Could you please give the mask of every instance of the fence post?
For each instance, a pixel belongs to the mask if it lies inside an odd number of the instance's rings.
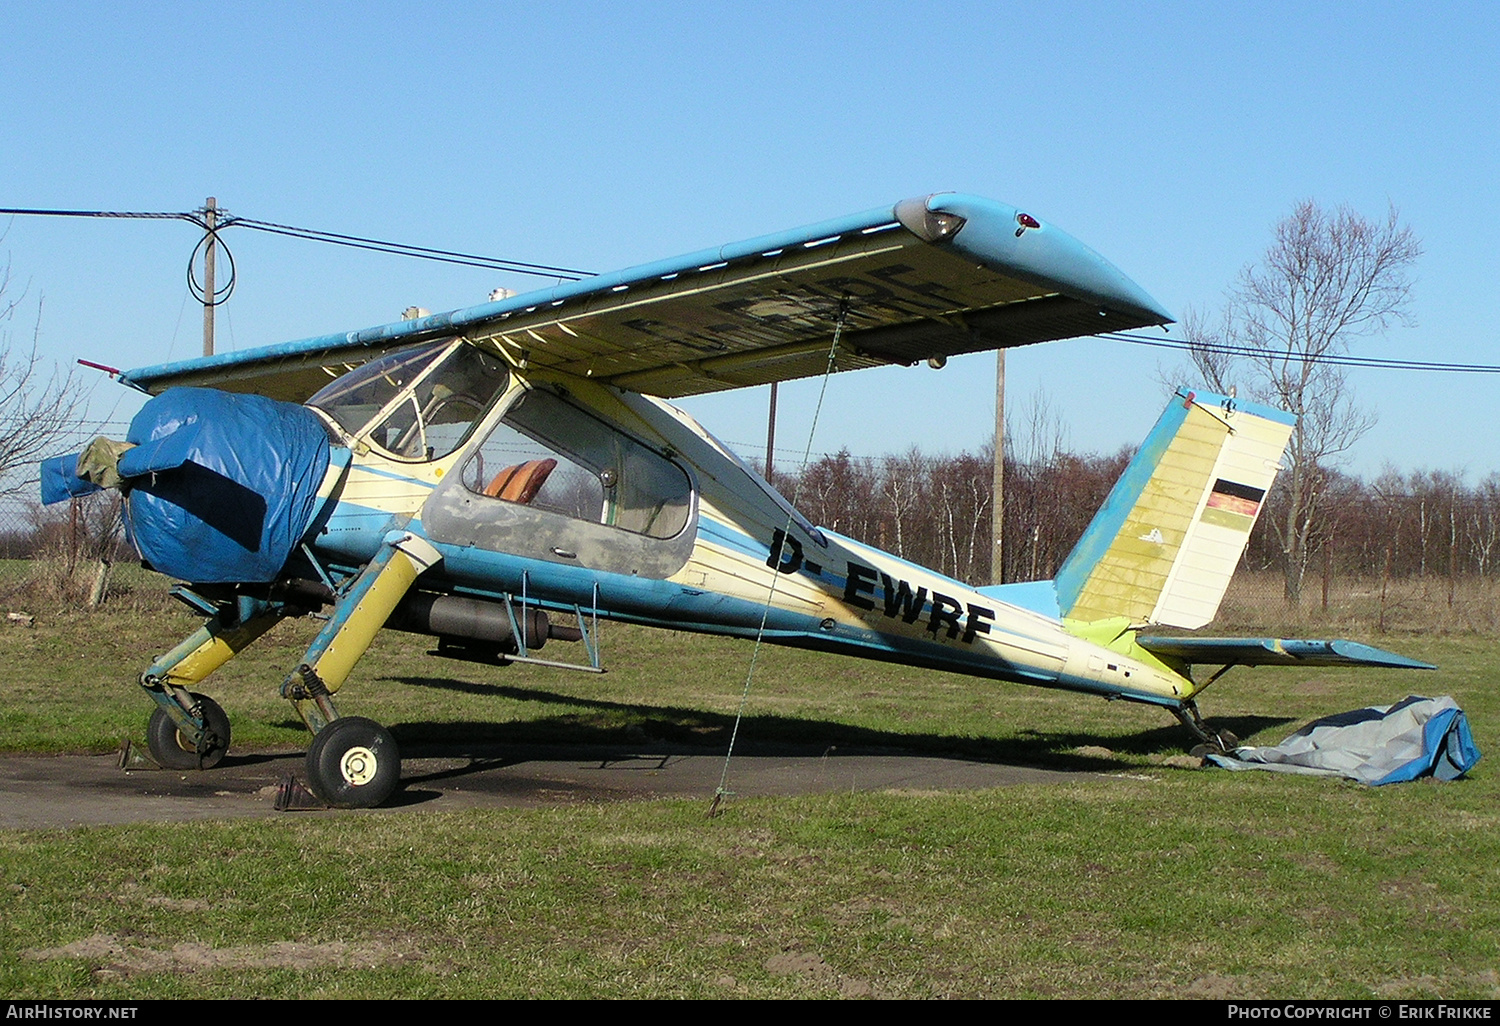
[[[1333,553],[1335,533],[1335,529],[1330,526],[1330,532],[1324,544],[1324,562],[1322,579],[1321,600],[1322,610],[1326,614],[1329,608],[1329,597],[1333,563]]]
[[[97,609],[102,605],[107,593],[110,565],[109,561],[100,558],[89,597],[89,609]]]
[[[1378,622],[1378,632],[1384,634],[1386,629],[1385,622],[1387,595],[1390,578],[1392,551],[1391,545],[1388,541],[1385,549],[1381,585],[1381,595]]]

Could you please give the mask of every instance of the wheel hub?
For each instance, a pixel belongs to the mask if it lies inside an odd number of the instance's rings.
[[[376,777],[378,769],[378,758],[370,748],[360,746],[352,748],[345,753],[340,762],[340,771],[345,781],[353,786],[364,786]]]

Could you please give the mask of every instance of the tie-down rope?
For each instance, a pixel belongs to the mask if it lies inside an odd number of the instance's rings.
[[[710,819],[716,816],[724,798],[734,793],[726,788],[729,768],[747,702],[760,649],[781,574],[780,569],[773,569],[771,580],[754,644],[719,783],[707,814]],[[815,433],[829,378],[833,372],[841,335],[848,313],[847,297],[840,301],[827,361],[799,473],[797,488],[794,492],[791,505],[795,509],[800,492],[801,483],[811,454]],[[782,536],[783,550],[791,536],[795,518],[790,512]]]

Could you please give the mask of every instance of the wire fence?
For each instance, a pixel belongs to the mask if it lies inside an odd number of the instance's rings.
[[[5,612],[23,618],[39,612],[73,609],[96,609],[107,605],[155,608],[166,606],[168,580],[141,567],[138,555],[125,539],[120,520],[119,494],[107,492],[47,508],[21,494],[0,494],[0,602]]]

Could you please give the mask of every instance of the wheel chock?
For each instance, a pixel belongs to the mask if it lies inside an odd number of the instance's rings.
[[[277,811],[320,810],[330,808],[291,774],[286,774],[279,781],[273,807]]]
[[[117,768],[125,770],[140,770],[157,771],[163,769],[158,763],[150,757],[149,752],[135,745],[131,740],[127,739],[122,743],[117,763]]]

